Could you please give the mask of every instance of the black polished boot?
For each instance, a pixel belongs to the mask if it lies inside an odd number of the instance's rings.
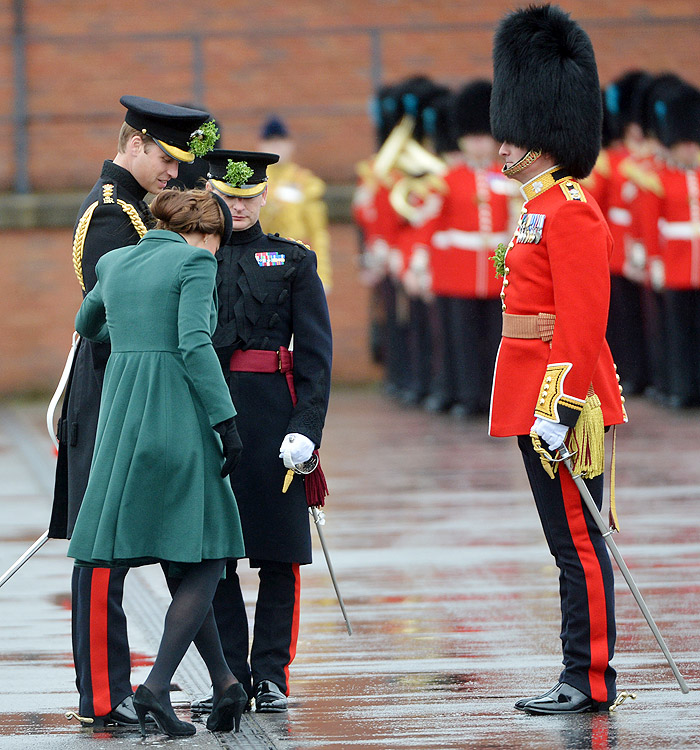
[[[288,706],[286,697],[275,683],[269,680],[263,680],[256,686],[255,695],[256,712],[283,712],[287,710]]]
[[[595,712],[608,707],[610,703],[598,703],[584,693],[572,686],[565,683],[558,683],[554,688],[544,695],[528,700],[523,705],[520,700],[515,705],[519,709],[532,714],[571,714],[589,712]]]
[[[519,710],[524,710],[525,705],[530,702],[535,700],[539,700],[544,698],[548,696],[555,691],[558,687],[560,683],[558,683],[548,691],[543,694],[539,696],[524,698],[517,701],[514,705],[515,708]]]

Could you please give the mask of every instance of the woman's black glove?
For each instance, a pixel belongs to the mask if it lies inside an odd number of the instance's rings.
[[[235,418],[232,417],[217,424],[213,428],[221,437],[223,445],[223,451],[225,460],[221,472],[221,477],[225,477],[231,474],[239,462],[243,446],[237,430]]]

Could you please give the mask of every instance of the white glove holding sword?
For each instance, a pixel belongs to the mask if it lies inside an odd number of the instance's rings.
[[[280,447],[279,458],[283,459],[285,467],[294,471],[296,465],[304,463],[310,459],[315,448],[315,443],[301,433],[291,433],[286,435]]]

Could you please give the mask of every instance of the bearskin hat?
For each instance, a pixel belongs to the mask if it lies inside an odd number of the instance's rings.
[[[700,90],[688,83],[682,81],[681,84],[674,88],[667,96],[658,98],[655,103],[655,109],[658,122],[658,138],[665,147],[669,148],[678,143],[688,141],[700,144]]]
[[[425,76],[416,76],[405,81],[397,87],[400,92],[401,106],[403,113],[412,116],[415,120],[413,136],[420,143],[426,134],[424,130],[423,113],[439,96],[449,92],[447,87],[437,84]]]
[[[436,153],[441,154],[459,150],[458,144],[454,135],[455,130],[453,119],[455,93],[448,92],[439,95],[422,111],[422,116],[424,132],[432,141],[433,147]]]
[[[377,143],[378,148],[382,145],[395,126],[399,121],[402,114],[397,101],[396,90],[396,85],[383,85],[377,89],[373,98],[370,103],[370,110],[374,124]]]
[[[604,115],[609,121],[611,130],[619,138],[623,137],[627,126],[633,123],[641,125],[643,117],[643,94],[645,89],[652,82],[653,78],[649,73],[639,70],[633,70],[626,73],[616,80],[612,82],[605,88]]]
[[[557,6],[546,4],[517,10],[507,15],[500,23],[495,34],[493,50],[494,76],[491,103],[491,130],[495,138],[531,150],[539,149],[549,154],[574,177],[580,179],[588,175],[595,164],[601,145],[602,115],[602,99],[595,57],[591,41],[584,30]]]
[[[676,73],[662,73],[652,78],[641,90],[641,123],[645,136],[662,140],[661,131],[665,125],[663,118],[665,107],[663,103],[674,97],[677,91],[682,90],[686,84]]]
[[[454,109],[455,136],[490,134],[491,130],[489,111],[492,86],[489,80],[480,79],[468,83],[460,90],[455,98]]]

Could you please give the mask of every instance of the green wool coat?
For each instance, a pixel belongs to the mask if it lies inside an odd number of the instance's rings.
[[[98,282],[84,300],[76,318],[76,330],[89,340],[111,341],[111,354],[106,367],[95,446],[89,480],[67,554],[79,564],[132,566],[161,561],[192,563],[207,559],[243,557],[244,549],[237,506],[229,481],[219,476],[223,461],[222,443],[212,426],[236,414],[210,337],[216,323],[215,284],[217,264],[212,253],[189,245],[179,234],[164,230],[151,230],[134,246],[117,249],[101,257],[96,268]]]

